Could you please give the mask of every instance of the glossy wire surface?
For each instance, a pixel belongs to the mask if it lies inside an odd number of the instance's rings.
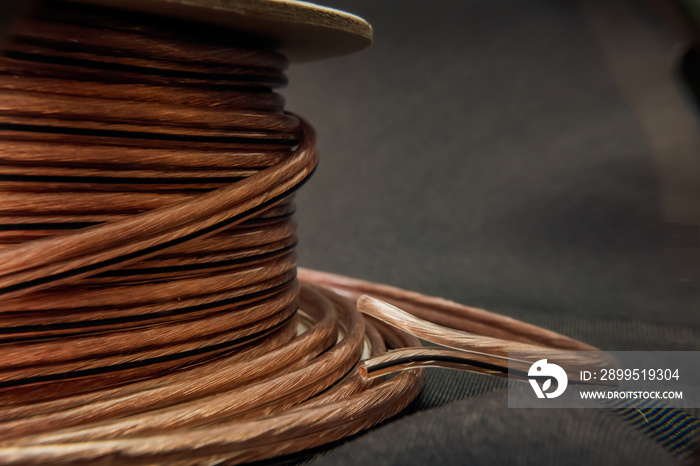
[[[369,427],[399,412],[419,393],[421,371],[407,371],[386,379],[364,380],[357,371],[362,357],[383,355],[387,347],[417,347],[418,339],[360,314],[350,300],[335,293],[387,291],[318,272],[301,271],[302,284],[297,280],[292,194],[312,173],[317,162],[311,126],[283,109],[283,99],[272,91],[285,83],[286,60],[262,39],[240,36],[227,31],[60,2],[43,3],[13,28],[0,61],[0,316],[0,464],[63,463],[76,461],[185,464],[216,461],[239,463],[286,454],[336,440]],[[541,346],[591,348],[565,337],[481,310],[478,319],[461,308],[446,310],[418,300],[417,295],[392,289],[398,302],[420,317],[463,330]]]

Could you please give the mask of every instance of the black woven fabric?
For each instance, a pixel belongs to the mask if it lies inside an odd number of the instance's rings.
[[[314,463],[321,465],[348,465],[363,464],[386,465],[427,464],[460,464],[489,465],[512,464],[525,465],[556,464],[579,465],[660,465],[675,464],[676,460],[659,445],[650,441],[640,432],[623,424],[614,413],[606,410],[586,410],[512,409],[504,416],[505,392],[474,397],[432,410],[422,412],[398,422],[390,423],[375,431],[340,447]]]

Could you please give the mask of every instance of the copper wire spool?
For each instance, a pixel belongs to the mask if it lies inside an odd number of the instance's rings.
[[[382,356],[388,348],[419,347],[417,338],[359,313],[353,300],[363,292],[385,299],[426,320],[475,334],[475,350],[488,339],[490,352],[503,356],[512,345],[591,350],[590,346],[548,331],[483,311],[387,287],[305,270],[297,280],[293,194],[312,173],[317,162],[313,131],[307,123],[283,109],[283,99],[273,90],[285,84],[286,59],[271,40],[228,29],[74,3],[48,2],[39,4],[14,25],[0,60],[0,397],[0,461],[4,464],[92,462],[166,463],[247,462],[303,450],[354,434],[398,413],[421,391],[420,369],[366,381],[358,372],[363,359]]]

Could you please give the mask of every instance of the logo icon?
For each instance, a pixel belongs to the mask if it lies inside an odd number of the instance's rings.
[[[555,364],[547,362],[547,359],[542,359],[535,362],[530,368],[528,372],[529,377],[537,377],[528,379],[538,398],[555,398],[561,395],[567,387],[568,383],[568,379],[565,371],[559,366]],[[553,392],[547,392],[550,388],[552,384],[552,379],[556,379],[557,387]],[[537,378],[543,378],[548,377],[544,382],[541,388],[538,383]]]

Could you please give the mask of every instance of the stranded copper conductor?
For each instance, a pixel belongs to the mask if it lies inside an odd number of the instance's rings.
[[[356,433],[398,413],[420,392],[420,371],[405,372],[384,380],[362,380],[357,369],[362,357],[383,355],[387,347],[418,346],[417,339],[361,315],[352,302],[329,289],[352,294],[370,292],[399,304],[423,318],[500,339],[496,351],[506,351],[513,342],[582,349],[588,346],[557,334],[493,314],[394,289],[305,270],[297,282],[292,194],[314,172],[316,157],[313,129],[286,110],[274,89],[284,84],[286,59],[270,40],[226,29],[72,3],[44,2],[13,27],[0,62],[0,352],[0,462],[7,464],[89,462],[162,462],[253,461],[302,450]]]

